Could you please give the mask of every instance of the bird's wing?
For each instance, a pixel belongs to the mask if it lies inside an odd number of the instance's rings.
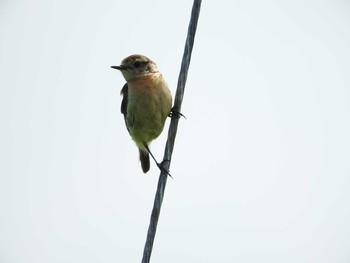
[[[123,97],[121,104],[121,112],[124,116],[124,119],[127,130],[129,131],[129,126],[127,120],[127,113],[128,97],[128,85],[126,82],[122,89],[120,93]]]
[[[125,117],[127,113],[128,95],[128,85],[126,82],[122,89],[120,93],[120,94],[124,96],[123,97],[121,105],[121,113],[124,114]]]

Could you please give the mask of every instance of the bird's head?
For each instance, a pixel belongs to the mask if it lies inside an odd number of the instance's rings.
[[[110,67],[121,71],[126,81],[132,80],[137,78],[140,77],[159,72],[159,71],[156,64],[151,60],[145,56],[137,54],[128,57],[123,60],[120,66],[112,66]]]

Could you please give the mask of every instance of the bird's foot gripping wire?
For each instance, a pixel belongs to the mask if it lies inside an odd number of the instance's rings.
[[[173,106],[168,116],[171,117],[176,116],[178,118],[182,117],[186,119],[186,117],[182,114],[177,106]]]
[[[173,179],[173,178],[169,171],[165,168],[164,163],[169,162],[169,160],[164,160],[160,163],[156,162],[156,163],[158,167],[161,171],[162,172],[163,172]]]
[[[168,170],[165,168],[164,163],[167,162],[171,162],[168,160],[164,160],[160,163],[157,162],[157,161],[150,150],[147,144],[148,143],[144,143],[144,145],[146,149],[156,164],[160,170],[162,172],[166,174],[172,178],[173,180],[173,178]]]

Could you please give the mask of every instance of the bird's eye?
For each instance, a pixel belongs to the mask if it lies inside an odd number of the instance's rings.
[[[135,61],[134,64],[133,64],[135,68],[139,68],[142,64],[143,63],[139,61]]]

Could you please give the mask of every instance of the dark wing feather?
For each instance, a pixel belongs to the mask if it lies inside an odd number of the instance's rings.
[[[128,85],[126,82],[122,89],[120,93],[122,93],[120,94],[124,96],[123,97],[121,105],[121,113],[125,115],[127,114],[128,95]]]
[[[129,131],[128,127],[127,118],[127,113],[128,97],[128,85],[126,82],[120,93],[124,96],[123,97],[121,104],[121,112],[124,116],[124,119],[126,127],[128,130]]]

